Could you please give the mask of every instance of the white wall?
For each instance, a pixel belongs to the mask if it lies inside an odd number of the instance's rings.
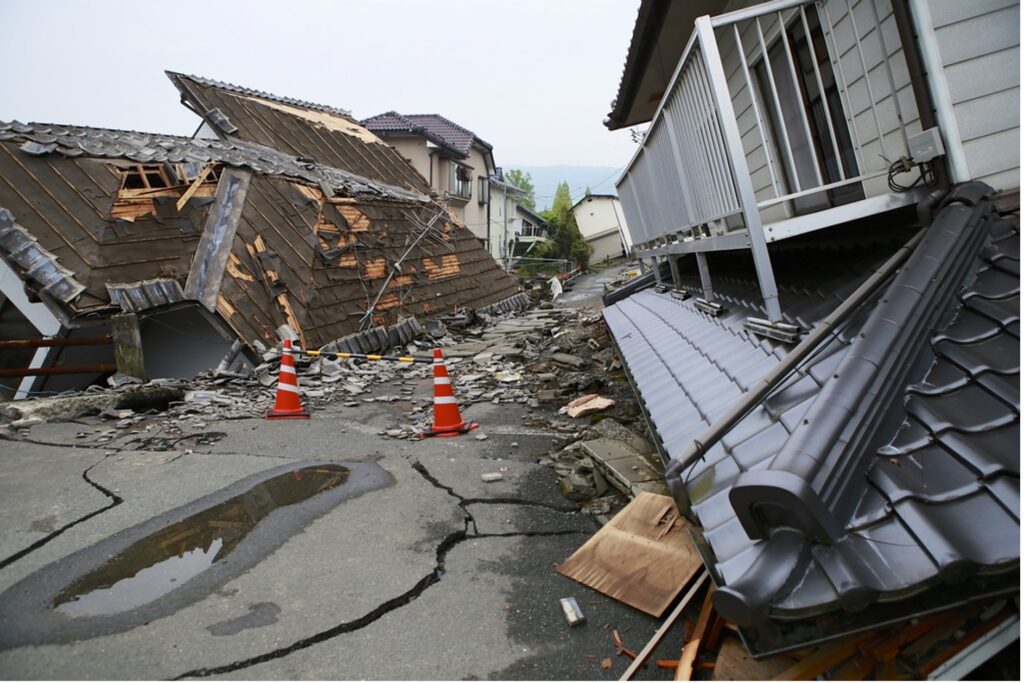
[[[929,7],[963,147],[971,177],[986,182],[999,190],[1019,189],[1020,182],[1020,0],[929,0]]]
[[[579,230],[586,241],[596,248],[591,258],[595,261],[604,259],[605,256],[616,257],[622,255],[623,234],[628,232],[622,211],[620,202],[617,198],[600,196],[586,197],[573,207],[573,211]],[[614,230],[615,240],[611,241],[606,238],[610,230]]]

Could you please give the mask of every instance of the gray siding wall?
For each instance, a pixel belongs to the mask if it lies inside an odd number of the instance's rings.
[[[999,190],[1020,189],[1020,0],[930,0],[930,10],[962,143],[972,178],[985,181]]]

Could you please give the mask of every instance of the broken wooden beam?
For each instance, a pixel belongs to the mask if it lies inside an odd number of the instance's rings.
[[[73,338],[31,339],[8,340],[0,341],[0,349],[14,349],[31,348],[100,345],[109,344],[113,339],[108,336],[103,337]]]
[[[619,680],[624,681],[630,680],[647,660],[658,646],[704,584],[709,578],[709,572],[700,564],[694,574],[700,571],[699,575],[675,608],[640,652]]]
[[[706,639],[717,619],[712,602],[714,587],[712,586],[707,593],[696,624],[688,641],[683,647],[675,677],[677,681],[691,680],[693,670],[702,645]]]

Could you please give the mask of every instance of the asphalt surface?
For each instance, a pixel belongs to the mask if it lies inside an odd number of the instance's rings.
[[[195,437],[169,450],[132,450],[128,433],[103,444],[96,440],[112,423],[95,416],[74,422],[35,425],[18,441],[0,440],[0,508],[6,521],[0,539],[0,631],[14,635],[0,639],[0,677],[23,679],[229,678],[236,679],[615,679],[630,661],[615,651],[611,629],[618,629],[626,645],[639,651],[660,622],[570,581],[553,570],[599,527],[558,492],[555,473],[535,460],[567,440],[567,434],[523,426],[523,405],[476,403],[462,415],[481,424],[479,431],[453,439],[395,440],[379,434],[397,423],[408,403],[330,404],[305,421],[186,419],[179,425]],[[206,570],[140,608],[86,620],[56,613],[53,597],[106,564],[139,553],[137,543],[157,531],[172,539],[177,525],[277,474],[312,464],[337,464],[372,475],[372,486],[350,479],[331,491],[270,513],[236,548]],[[558,599],[576,596],[587,623],[569,628]],[[683,635],[670,636],[658,656],[675,657]],[[651,667],[639,678],[670,678],[670,673]],[[595,288],[587,278],[573,288],[592,297]],[[502,472],[503,480],[485,484],[480,474]],[[430,395],[429,379],[416,390]],[[160,438],[160,426],[147,432]]]

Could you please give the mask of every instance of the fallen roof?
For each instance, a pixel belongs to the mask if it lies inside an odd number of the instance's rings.
[[[219,140],[60,124],[7,122],[0,121],[0,141],[22,141],[21,151],[31,155],[60,154],[64,156],[119,157],[142,164],[177,163],[203,163],[214,162],[271,175],[281,175],[304,180],[349,196],[374,195],[414,201],[430,201],[426,195],[405,188],[393,186],[310,160],[296,157],[266,146],[239,139]]]
[[[470,231],[453,222],[445,209],[419,193],[389,186],[242,140],[208,140],[49,124],[1,124],[0,137],[0,254],[68,326],[86,325],[117,313],[196,303],[219,316],[244,343],[276,343],[276,328],[288,323],[307,345],[319,346],[372,324],[392,324],[401,316],[433,316],[464,306],[478,308],[512,297],[519,289],[514,279],[502,271]],[[129,187],[126,179],[162,175],[164,181],[152,187]]]
[[[467,157],[474,142],[491,152],[492,146],[478,137],[473,132],[438,114],[418,114],[402,115],[392,110],[363,120],[362,124],[372,131],[384,135],[395,133],[405,133],[421,135],[457,154],[462,158]]]
[[[1017,218],[1002,220],[985,200],[974,206],[966,199],[948,203],[902,270],[804,360],[796,370],[692,463],[680,460],[700,438],[788,353],[787,346],[754,337],[743,325],[749,316],[763,317],[757,286],[746,264],[731,270],[728,256],[711,265],[718,302],[727,307],[723,317],[713,317],[697,302],[646,289],[606,309],[604,314],[669,467],[666,476],[679,501],[700,523],[706,562],[716,578],[715,607],[723,616],[741,625],[750,651],[762,655],[1019,588],[1019,231]],[[773,254],[786,321],[808,330],[840,304],[891,250],[867,244],[853,251],[832,251],[822,242],[804,249]],[[701,295],[698,277],[685,273],[686,290]]]
[[[277,96],[254,90],[190,75],[167,71],[167,75],[181,94],[182,101],[206,121],[221,138],[243,139],[276,149],[381,182],[425,193],[430,191],[426,180],[396,151],[354,120],[343,110]]]

